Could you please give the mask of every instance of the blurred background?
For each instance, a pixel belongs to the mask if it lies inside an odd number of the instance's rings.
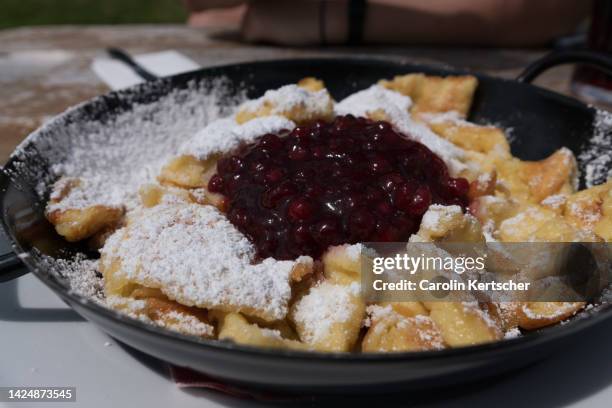
[[[25,26],[71,25],[188,23],[198,27],[240,27],[241,39],[254,42],[286,43],[296,45],[342,44],[347,42],[352,23],[345,18],[350,14],[362,15],[360,41],[370,43],[468,45],[540,46],[554,42],[560,37],[585,31],[585,22],[593,3],[610,3],[610,0],[506,0],[439,0],[431,2],[416,0],[372,0],[366,1],[334,0],[149,0],[2,0],[0,7],[0,29]]]
[[[70,106],[110,90],[128,86],[139,80],[127,66],[109,63],[108,47],[120,48],[162,76],[206,66],[264,59],[351,54],[383,55],[422,64],[451,66],[513,79],[528,65],[552,50],[587,48],[612,55],[612,0],[307,0],[0,0],[0,161],[0,165],[24,137],[47,120]],[[606,109],[612,106],[612,78],[587,67],[577,68],[568,65],[553,69],[537,79],[537,85],[577,97]]]
[[[98,1],[86,0],[2,0],[0,6],[0,29],[5,28],[36,25],[79,24],[128,24],[181,23],[186,22],[188,15],[187,10],[179,0],[102,0]]]

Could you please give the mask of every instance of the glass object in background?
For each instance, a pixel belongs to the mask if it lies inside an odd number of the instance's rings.
[[[572,91],[585,99],[595,102],[600,102],[608,104],[612,104],[612,76],[606,74],[600,70],[587,66],[582,65],[576,68],[572,81]],[[612,0],[594,0],[591,24],[588,39],[588,48],[594,51],[606,53],[612,55]]]

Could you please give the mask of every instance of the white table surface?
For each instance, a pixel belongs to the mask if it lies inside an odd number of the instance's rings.
[[[178,389],[168,377],[164,365],[140,353],[126,349],[88,322],[82,320],[32,275],[26,275],[18,279],[0,285],[0,386],[77,386],[77,402],[64,404],[50,403],[0,403],[0,407],[50,406],[85,407],[227,407],[271,406],[269,403],[259,403],[238,399],[207,390],[189,391]],[[428,396],[400,395],[382,399],[352,398],[350,406],[404,406],[541,407],[569,406],[576,407],[612,407],[612,322],[604,326],[592,329],[565,351],[537,364],[499,380],[460,389],[441,397],[438,392],[434,402],[428,401]],[[304,406],[319,406],[313,400]],[[332,405],[339,406],[337,399]]]

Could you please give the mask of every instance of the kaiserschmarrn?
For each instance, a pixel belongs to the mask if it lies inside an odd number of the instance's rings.
[[[383,80],[336,102],[319,79],[309,78],[268,91],[259,98],[242,103],[231,115],[212,122],[188,139],[158,173],[156,182],[139,186],[140,204],[127,208],[109,191],[99,191],[95,198],[86,178],[62,177],[54,184],[46,212],[47,218],[67,241],[85,241],[100,251],[99,272],[103,275],[106,306],[156,325],[187,334],[254,346],[330,352],[388,352],[434,350],[496,341],[566,320],[586,306],[584,302],[453,302],[431,301],[366,303],[361,295],[361,243],[377,241],[434,242],[604,242],[612,239],[612,182],[577,192],[577,163],[571,150],[563,148],[540,161],[524,161],[512,155],[505,129],[466,121],[479,80],[472,76],[435,77],[422,74],[409,74]]]

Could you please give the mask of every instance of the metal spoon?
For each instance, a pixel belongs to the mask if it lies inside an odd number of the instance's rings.
[[[132,68],[134,72],[146,81],[152,81],[160,78],[146,69],[141,65],[134,60],[129,54],[121,49],[111,47],[106,50],[109,56],[113,58],[123,62]]]

